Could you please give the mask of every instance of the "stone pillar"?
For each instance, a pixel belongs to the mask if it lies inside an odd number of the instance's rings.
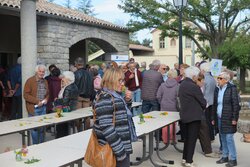
[[[88,65],[88,59],[89,53],[88,55],[89,46],[88,48],[89,44],[89,43],[88,39],[85,39],[85,58],[84,56],[85,62],[85,67],[87,63]]]
[[[21,20],[21,46],[22,66],[22,88],[24,88],[24,85],[27,79],[33,75],[34,75],[34,72],[37,61],[37,38],[36,9],[36,1],[38,0],[22,0],[21,3],[20,22]],[[24,98],[23,101],[23,117],[27,117],[27,113]]]

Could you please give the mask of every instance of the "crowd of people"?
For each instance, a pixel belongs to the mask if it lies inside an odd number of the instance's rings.
[[[232,73],[227,69],[217,77],[212,76],[209,62],[203,61],[193,66],[182,64],[180,66],[176,63],[173,69],[157,60],[152,61],[147,70],[146,61],[140,65],[132,58],[126,63],[119,65],[115,62],[103,63],[100,66],[96,65],[85,65],[84,59],[79,57],[75,60],[74,65],[70,65],[69,71],[62,72],[57,66],[53,64],[49,66],[49,75],[45,77],[46,66],[40,64],[36,66],[35,75],[27,80],[24,87],[23,94],[26,104],[26,108],[29,116],[41,115],[53,112],[56,106],[68,107],[69,111],[92,106],[96,112],[96,119],[93,125],[94,130],[101,144],[109,143],[116,157],[117,166],[128,167],[130,161],[129,156],[132,152],[132,147],[131,143],[137,139],[132,118],[134,116],[152,111],[172,111],[181,113],[179,122],[180,132],[175,133],[181,135],[179,142],[184,142],[184,147],[182,161],[182,166],[191,167],[195,166],[193,162],[193,157],[197,139],[199,139],[205,156],[215,158],[221,158],[215,163],[219,164],[226,163],[226,167],[237,166],[237,155],[233,135],[236,131],[236,127],[240,111],[238,94],[235,86],[232,81]],[[1,91],[4,93],[7,87],[9,93],[1,99],[5,107],[1,106],[2,110],[10,105],[6,98],[12,98],[12,103],[17,105],[12,105],[11,113],[7,119],[15,119],[22,118],[21,101],[22,97],[21,84],[21,68],[20,59],[18,59],[17,65],[10,69],[6,77],[1,77]],[[44,141],[44,129],[32,130],[32,140],[34,144],[39,143]],[[64,123],[57,127],[57,138],[68,135],[68,123]],[[212,150],[212,142],[216,139],[215,134],[218,134],[221,146],[218,153]],[[142,102],[142,106],[136,108],[131,112],[131,102]],[[87,129],[91,127],[91,120],[89,119],[84,123]],[[80,126],[81,122],[78,122],[78,131]],[[162,128],[163,134],[167,128]],[[164,142],[166,136],[162,135]],[[175,140],[175,135],[170,137]],[[170,129],[177,125],[173,124]]]

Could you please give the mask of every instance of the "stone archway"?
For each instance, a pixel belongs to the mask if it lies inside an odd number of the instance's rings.
[[[104,53],[104,59],[100,59],[103,61],[108,60],[110,60],[110,55],[118,53],[118,51],[113,45],[106,41],[98,38],[96,38],[90,37],[92,38],[87,38],[77,42],[78,43],[73,44],[69,49],[69,63],[72,64],[74,63],[74,61],[77,57],[81,57],[85,58],[86,61],[85,61],[87,65],[89,53],[90,48],[91,50],[90,45],[90,41],[92,45],[97,45],[98,49],[95,50],[95,52],[99,52],[97,51],[102,50]]]
[[[111,54],[124,54],[128,55],[129,48],[128,46],[129,36],[127,31],[121,31],[109,29],[102,27],[90,25],[83,24],[78,22],[71,22],[57,19],[53,18],[49,18],[41,17],[38,22],[38,57],[43,60],[47,64],[57,64],[61,69],[66,70],[68,69],[69,65],[76,56],[70,56],[70,48],[76,49],[76,53],[73,55],[82,56],[77,49],[84,49],[83,45],[85,40],[91,40],[103,49],[107,54],[105,57],[108,60]],[[83,53],[86,58],[86,54],[84,51]]]

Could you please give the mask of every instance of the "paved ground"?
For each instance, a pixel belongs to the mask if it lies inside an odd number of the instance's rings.
[[[245,143],[241,141],[242,135],[242,134],[237,133],[235,136],[236,146],[238,154],[238,166],[241,167],[249,167],[250,165],[250,161],[249,157],[250,151],[250,143]],[[214,162],[219,159],[212,158],[208,158],[203,155],[201,149],[200,144],[201,143],[197,142],[194,157],[194,163],[199,167],[224,167],[225,165],[218,165]],[[181,167],[181,164],[182,154],[176,151],[173,146],[170,145],[166,150],[161,152],[162,157],[166,157],[165,158],[170,160],[174,160],[175,164],[173,165],[168,165],[168,167]],[[132,160],[135,156],[136,155],[140,155],[140,149],[138,143],[134,144],[134,153],[132,156]],[[219,148],[219,144],[217,140],[218,140],[217,138],[214,143],[212,143],[213,148],[216,152]],[[144,167],[151,167],[153,166],[150,162],[149,160],[139,166]],[[157,160],[156,156],[154,156],[156,159]]]
[[[238,167],[249,167],[250,165],[250,160],[249,156],[250,152],[250,143],[245,143],[241,141],[242,139],[242,134],[237,133],[235,136],[236,146],[238,154]],[[225,165],[218,165],[214,162],[219,159],[209,158],[206,157],[202,154],[199,142],[197,142],[194,158],[194,162],[196,163],[198,167],[224,167]],[[21,145],[21,135],[17,134],[13,134],[13,135],[4,136],[0,137],[0,153],[4,152],[4,150],[8,147],[12,150],[20,147]],[[181,163],[182,154],[176,151],[173,146],[170,145],[167,149],[161,152],[162,157],[163,157],[170,160],[174,160],[175,164],[173,165],[168,165],[168,167],[181,167],[180,161]],[[135,156],[136,157],[141,155],[141,142],[137,142],[133,144],[134,152],[135,153],[131,156],[131,160],[135,160]],[[141,167],[151,167],[153,166],[150,162],[149,160],[138,166]],[[213,144],[212,143],[214,150],[218,150],[219,147],[218,140],[217,138]],[[52,138],[54,137],[49,134],[48,133],[48,138]],[[154,159],[157,160],[157,159],[154,153]]]

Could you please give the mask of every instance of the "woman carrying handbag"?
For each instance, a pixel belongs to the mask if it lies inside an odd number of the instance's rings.
[[[108,167],[130,167],[130,155],[132,152],[132,146],[131,142],[137,139],[135,132],[134,125],[132,119],[132,114],[128,108],[127,103],[131,103],[131,92],[127,91],[124,98],[121,96],[122,92],[122,88],[124,85],[124,75],[121,69],[117,68],[113,68],[106,70],[101,83],[102,90],[96,97],[96,101],[94,104],[94,117],[95,121],[94,123],[92,135],[84,158],[87,163],[92,166],[101,167],[103,166]],[[97,157],[93,160],[93,155],[99,153],[93,153],[93,148],[90,147],[93,142],[93,138],[97,138],[99,145],[104,147],[106,146],[110,146],[110,154],[103,154],[102,153],[103,159],[107,159],[112,153],[114,156],[114,162],[109,164],[105,161],[99,161],[101,156]],[[94,163],[98,160],[100,164]]]

